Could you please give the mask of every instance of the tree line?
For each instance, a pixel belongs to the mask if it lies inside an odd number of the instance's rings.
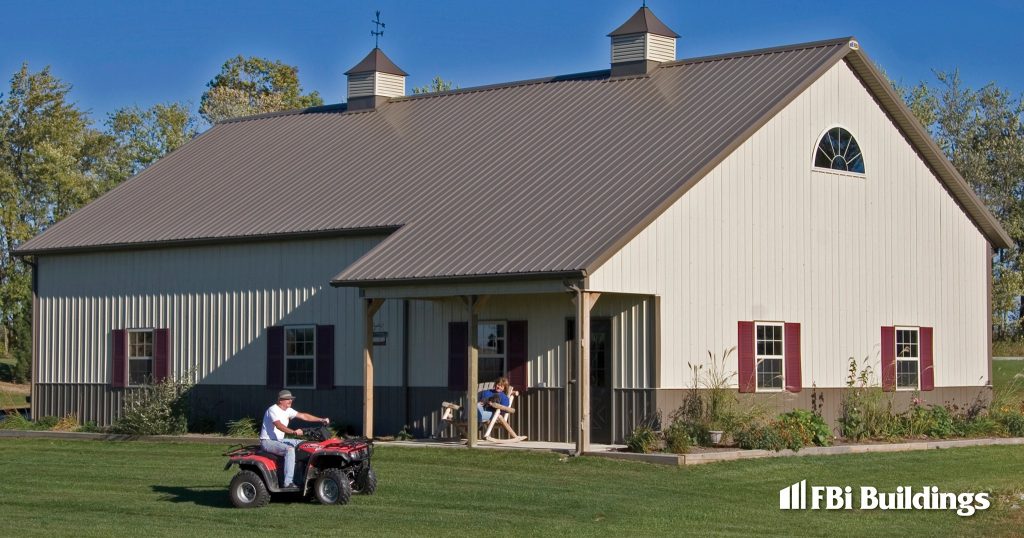
[[[204,126],[235,117],[322,105],[324,101],[317,92],[303,92],[296,67],[277,61],[240,55],[226,61],[201,94],[198,115],[182,102],[159,104],[144,109],[133,105],[114,111],[98,125],[69,98],[71,85],[55,76],[48,66],[33,72],[26,63],[11,77],[8,90],[0,95],[0,378],[22,382],[31,379],[31,269],[24,260],[12,256],[13,249],[195,137]],[[908,87],[892,84],[949,158],[1007,230],[1017,247],[999,252],[993,261],[993,308],[994,336],[999,339],[1024,338],[1024,276],[1024,257],[1019,245],[1024,244],[1024,136],[1022,99],[992,83],[975,90],[964,85],[957,72],[936,72],[935,80]],[[450,82],[436,76],[429,84],[411,89],[416,94],[459,89]]]

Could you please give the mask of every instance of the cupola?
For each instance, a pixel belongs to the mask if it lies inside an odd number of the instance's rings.
[[[345,73],[348,77],[347,86],[347,95],[348,111],[357,110],[372,109],[394,97],[400,97],[405,95],[405,81],[407,73],[395,65],[383,52],[380,48],[374,48],[362,61]]]
[[[659,63],[676,60],[676,40],[679,36],[658,19],[645,4],[629,20],[609,34],[611,41],[611,76],[638,75],[650,73]]]

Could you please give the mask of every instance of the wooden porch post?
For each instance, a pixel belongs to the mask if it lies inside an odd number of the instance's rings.
[[[373,348],[373,318],[384,302],[384,299],[364,299],[364,340],[363,344],[364,366],[364,412],[363,416],[364,424],[364,430],[363,435],[367,438],[373,439],[374,411],[374,395]]]
[[[577,348],[576,358],[577,362],[577,395],[576,402],[579,420],[576,442],[575,455],[580,456],[590,449],[590,366],[589,345],[590,333],[590,312],[599,297],[600,293],[577,290],[577,295],[575,301],[577,308],[576,336]]]
[[[479,313],[489,298],[489,296],[464,296],[463,299],[469,310],[468,335],[468,354],[466,406],[467,420],[467,446],[471,448],[476,446],[479,425],[476,407],[477,399],[479,346],[478,337],[478,331]]]

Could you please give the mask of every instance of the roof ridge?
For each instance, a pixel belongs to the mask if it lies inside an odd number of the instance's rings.
[[[788,52],[844,44],[859,44],[853,36],[842,37],[809,42],[732,52],[682,59],[671,62],[664,62],[658,66],[664,68],[677,67],[691,64],[732,59],[784,52]]]

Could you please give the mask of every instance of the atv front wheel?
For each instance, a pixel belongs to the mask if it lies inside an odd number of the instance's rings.
[[[371,495],[375,492],[377,485],[377,478],[374,469],[368,465],[360,471],[352,482],[352,489],[354,493],[367,495]]]
[[[229,494],[233,505],[238,508],[255,508],[264,506],[270,501],[270,496],[262,479],[255,472],[244,470],[235,475],[230,484],[229,489]]]
[[[317,500],[322,504],[336,504],[340,505],[347,504],[352,494],[352,490],[350,482],[344,472],[339,469],[328,469],[321,474],[316,480],[314,486],[314,493]]]

